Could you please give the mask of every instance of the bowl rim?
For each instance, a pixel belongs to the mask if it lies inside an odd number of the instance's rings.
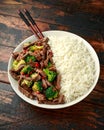
[[[70,35],[76,37],[79,39],[83,40],[83,43],[86,45],[87,49],[91,51],[91,56],[93,52],[94,58],[92,59],[94,59],[97,70],[96,71],[96,78],[94,84],[90,87],[92,88],[89,88],[88,92],[80,97],[68,103],[55,105],[42,104],[38,104],[37,101],[36,101],[32,102],[34,101],[30,99],[21,93],[19,90],[17,91],[18,88],[15,88],[14,85],[16,84],[16,80],[13,79],[10,74],[9,71],[11,67],[12,59],[13,61],[12,57],[12,53],[9,59],[8,66],[8,78],[10,82],[12,88],[18,96],[28,103],[41,108],[50,109],[59,109],[69,107],[78,103],[85,99],[92,91],[95,87],[98,81],[100,73],[100,64],[97,54],[94,49],[86,40],[79,36],[73,33],[65,31],[55,30],[49,30],[51,31],[46,31],[42,32],[44,36],[48,36],[53,34],[57,34],[57,35],[59,34],[64,35],[62,34],[67,35],[65,34]],[[27,42],[28,41],[32,41],[36,40],[36,37],[33,35],[29,37],[24,40],[15,48],[13,52],[21,50],[19,49],[22,48],[23,43]]]

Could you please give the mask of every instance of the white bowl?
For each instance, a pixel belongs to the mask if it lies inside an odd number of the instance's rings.
[[[99,61],[96,53],[89,43],[82,38],[72,33],[67,32],[63,31],[59,31],[55,30],[53,31],[47,31],[43,32],[44,36],[55,36],[60,37],[67,36],[71,37],[75,38],[74,37],[78,39],[78,40],[82,40],[85,45],[91,53],[92,57],[93,58],[95,62],[96,72],[96,77],[93,84],[90,89],[86,92],[86,94],[71,102],[63,104],[55,105],[39,104],[38,103],[36,100],[32,100],[27,97],[20,92],[18,88],[18,84],[16,80],[13,79],[9,72],[9,71],[11,68],[13,60],[12,55],[11,54],[8,65],[8,77],[11,85],[13,89],[19,97],[20,97],[25,101],[35,106],[48,109],[58,109],[68,107],[73,105],[81,101],[89,95],[96,85],[97,82],[99,77],[100,69]],[[15,48],[14,52],[16,51],[20,51],[22,49],[23,43],[27,42],[31,42],[36,40],[36,37],[33,35],[26,39],[22,42]]]

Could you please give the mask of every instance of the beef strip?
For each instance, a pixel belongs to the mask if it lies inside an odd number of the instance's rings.
[[[45,47],[43,47],[43,48],[40,52],[41,55],[43,60],[47,59],[46,58],[46,51],[47,51]]]
[[[32,79],[34,82],[37,81],[41,80],[41,77],[38,73],[37,75],[34,79],[33,77]]]
[[[18,73],[19,73],[25,65],[26,64],[21,64],[17,70],[14,71]]]
[[[12,69],[10,70],[11,72],[9,73],[14,73],[18,75],[19,75],[19,73],[25,65],[23,64],[21,64],[17,70]]]
[[[52,82],[51,84],[46,78],[45,81],[48,86],[52,86]]]
[[[48,69],[51,71],[56,71],[56,69],[55,65],[53,65]]]
[[[21,93],[22,93],[27,97],[31,99],[34,99],[35,96],[32,94],[32,90],[28,87],[22,87],[20,86],[18,87]]]
[[[47,57],[44,61],[44,66],[47,67],[48,65],[49,60],[52,58],[50,54],[47,54]],[[52,61],[52,63],[53,63],[53,62]]]
[[[52,58],[53,56],[53,54],[51,50],[48,50],[47,52],[47,56],[51,63],[53,64],[54,63]]]
[[[29,52],[30,55],[35,56],[38,61],[42,60],[42,57],[40,53],[40,50],[36,50],[35,52]]]
[[[60,94],[57,99],[56,97],[53,101],[55,104],[64,104],[65,103],[64,99],[64,95]]]
[[[55,105],[60,104],[64,104],[65,103],[64,99],[64,95],[59,95],[59,97],[54,99],[55,100],[43,100],[42,103],[46,104]]]
[[[35,65],[35,62],[32,61],[28,63],[26,64],[29,65],[32,67],[36,66]]]
[[[42,57],[39,50],[38,50],[34,52],[34,55],[38,61],[41,61],[42,59]]]
[[[45,79],[42,79],[42,84],[44,89],[45,87],[45,90],[48,86]]]
[[[49,59],[52,64],[54,63],[51,55],[49,55]]]
[[[49,38],[45,37],[43,38],[38,40],[34,42],[36,46],[37,45],[40,44],[38,45],[42,44],[40,45],[46,44],[47,44],[47,43],[49,40]]]
[[[49,39],[48,37],[44,37],[44,38],[40,40],[43,45],[48,43]]]
[[[19,55],[19,52],[13,52],[12,55],[15,60]]]
[[[15,80],[19,80],[20,76],[18,73],[11,69],[10,71],[9,71],[12,76]]]
[[[61,76],[59,73],[57,76],[56,82],[56,86],[57,90],[60,90],[61,86],[60,88]]]
[[[31,87],[27,87],[25,84],[21,85],[21,83],[23,80],[24,79],[30,80],[31,82],[31,79],[29,79],[26,77],[21,75],[19,80],[18,81],[19,86],[18,87],[21,93],[22,93],[26,96],[31,99],[34,99],[34,94],[33,96],[32,91]]]
[[[65,103],[64,96],[65,95],[60,94],[58,98],[58,100],[59,98],[58,103],[61,104]]]
[[[38,103],[42,103],[46,100],[45,95],[40,93],[32,92],[33,95],[37,97],[38,101]]]
[[[24,76],[26,75],[21,75],[20,77],[21,79],[25,79],[31,81],[32,81],[32,78],[30,77]]]
[[[23,46],[23,49],[26,49],[35,44],[34,41],[33,43],[29,43],[29,45],[25,46]]]
[[[60,94],[58,98],[56,98],[53,100],[43,100],[42,103],[46,104],[55,105],[60,104],[64,104],[65,103],[64,99],[64,95],[62,95]]]
[[[47,60],[44,60],[44,66],[47,67],[48,65],[49,58],[45,59]]]
[[[30,43],[28,44],[30,45],[23,46],[23,49],[26,49],[30,47],[30,46],[37,45],[44,45],[41,43],[47,43],[49,39],[47,38],[42,38],[44,39],[40,39],[34,42]]]
[[[20,53],[16,59],[18,61],[20,61],[22,59],[23,55],[23,53],[21,51]]]
[[[49,56],[53,57],[53,54],[51,49],[47,50],[47,55],[51,55]]]
[[[30,53],[28,52],[27,52],[20,57],[22,59],[23,59]]]
[[[46,76],[44,72],[40,69],[36,69],[37,74],[38,73],[45,78]]]
[[[16,59],[18,61],[23,59],[30,53],[28,51],[26,52],[23,51],[21,52],[20,53]]]
[[[40,62],[41,69],[45,68],[44,67],[44,61],[43,60],[41,61]]]

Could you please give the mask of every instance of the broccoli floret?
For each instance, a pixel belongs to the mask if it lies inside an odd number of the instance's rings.
[[[21,85],[25,85],[24,84],[28,87],[30,87],[32,85],[32,81],[27,81],[29,80],[24,79],[21,84]]]
[[[28,54],[25,58],[26,63],[27,62],[29,62],[34,61],[32,62],[36,61],[36,60],[35,56],[29,55]]]
[[[25,62],[24,60],[19,60],[21,61],[14,60],[12,66],[14,70],[18,70],[19,66],[26,63]]]
[[[32,51],[43,49],[43,46],[32,45],[34,46],[30,46],[29,50]]]
[[[48,100],[52,100],[57,97],[58,97],[58,91],[53,87],[55,86],[50,86],[52,87],[48,87],[45,92],[45,95]]]
[[[43,70],[47,76],[48,77],[48,81],[52,82],[55,78],[57,75],[57,73],[53,71],[50,71],[50,70],[46,68],[47,69],[43,69]]]
[[[42,85],[42,81],[38,80],[40,81],[34,82],[34,83],[32,87],[32,90],[36,92],[37,91],[42,92],[43,88]]]
[[[30,65],[27,65],[20,71],[25,74],[29,74],[33,69]]]

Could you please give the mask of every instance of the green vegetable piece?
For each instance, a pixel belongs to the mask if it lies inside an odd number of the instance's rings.
[[[48,87],[45,92],[45,95],[48,100],[53,100],[54,98],[58,97],[58,91],[56,90],[55,89],[52,85],[51,87]]]
[[[27,65],[20,71],[26,74],[28,74],[34,69],[29,65]]]
[[[28,87],[30,87],[32,85],[32,81],[27,81],[29,80],[24,79],[21,84],[21,85],[25,85],[24,84]]]
[[[32,51],[43,49],[43,46],[32,45],[34,46],[30,46],[29,50]]]
[[[36,92],[37,91],[42,92],[43,88],[42,85],[42,81],[38,80],[40,81],[34,82],[34,83],[32,87],[32,90]]]
[[[47,69],[43,69],[43,70],[47,76],[48,77],[48,81],[52,82],[56,77],[57,75],[57,73],[53,71],[50,71],[50,70],[46,68]]]
[[[29,62],[33,61],[34,63],[36,60],[35,56],[29,55],[28,54],[25,58],[26,63]]]
[[[21,61],[14,60],[12,66],[14,70],[18,70],[19,66],[26,63],[25,62],[24,60],[19,60]]]

